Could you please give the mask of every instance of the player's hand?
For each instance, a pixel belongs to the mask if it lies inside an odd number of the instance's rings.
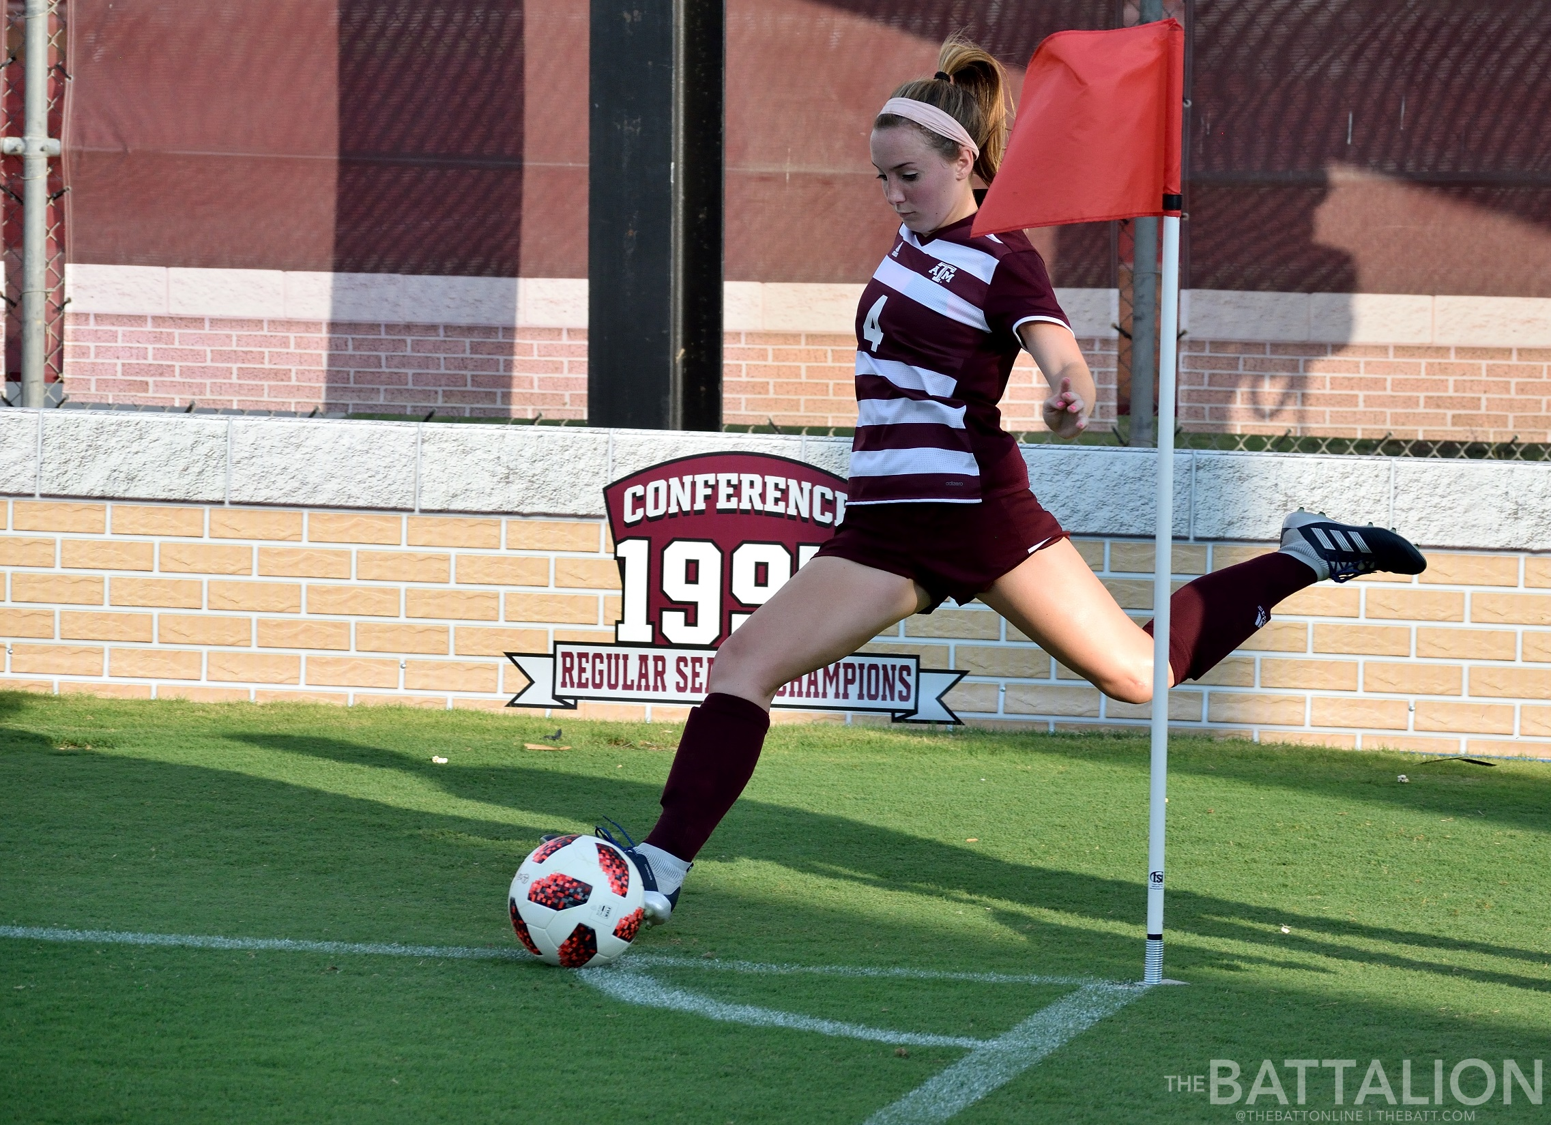
[[[1061,438],[1074,438],[1084,431],[1088,423],[1087,405],[1079,395],[1072,391],[1070,378],[1063,378],[1058,390],[1043,402],[1043,420],[1048,429]]]

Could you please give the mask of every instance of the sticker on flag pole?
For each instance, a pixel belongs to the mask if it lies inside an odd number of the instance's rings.
[[[604,497],[623,591],[614,644],[554,642],[551,653],[506,653],[530,683],[513,697],[508,706],[573,709],[581,701],[693,704],[704,699],[716,648],[813,557],[845,515],[845,479],[803,462],[766,454],[728,452],[682,458],[645,469],[605,486]],[[916,655],[854,654],[791,682],[778,691],[773,707],[890,715],[897,721],[960,723],[942,697],[967,673],[922,669]]]

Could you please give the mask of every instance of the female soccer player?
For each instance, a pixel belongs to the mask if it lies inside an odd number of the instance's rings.
[[[937,75],[901,85],[873,122],[869,148],[886,200],[902,222],[894,242],[864,292],[857,313],[856,389],[859,407],[845,520],[810,562],[720,646],[706,699],[688,719],[661,801],[663,813],[643,843],[628,848],[648,888],[647,913],[652,922],[667,921],[692,861],[751,777],[769,724],[768,708],[781,685],[852,653],[903,617],[979,597],[1060,661],[1116,700],[1143,704],[1153,695],[1153,651],[1150,633],[1127,617],[1031,491],[1019,445],[1000,425],[998,404],[1020,347],[1029,352],[1053,391],[1043,405],[1043,421],[1057,436],[1073,438],[1087,426],[1095,385],[1039,256],[1022,233],[973,237],[974,179],[993,181],[1007,132],[1003,69],[987,52],[957,38],[942,46]],[[1318,580],[1342,581],[1376,570],[1418,574],[1427,563],[1409,541],[1382,529],[1337,524],[1301,509],[1284,520],[1280,551],[1198,578],[1172,596],[1171,684],[1202,675],[1267,622],[1276,603]]]

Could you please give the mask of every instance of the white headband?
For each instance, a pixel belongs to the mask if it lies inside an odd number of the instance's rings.
[[[904,118],[920,125],[932,132],[955,141],[962,146],[968,148],[977,160],[980,155],[980,150],[963,126],[952,116],[943,110],[919,100],[897,97],[888,99],[880,111],[880,115],[891,115]]]

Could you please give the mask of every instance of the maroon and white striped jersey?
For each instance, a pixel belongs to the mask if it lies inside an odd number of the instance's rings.
[[[1001,429],[998,405],[1021,345],[1016,329],[1027,321],[1048,321],[1071,327],[1053,292],[1043,261],[1021,232],[971,237],[973,215],[940,230],[923,242],[904,225],[862,295],[857,317],[856,391],[860,410],[850,465],[850,505],[930,501],[970,503],[1028,488],[1027,470],[1014,438]]]

